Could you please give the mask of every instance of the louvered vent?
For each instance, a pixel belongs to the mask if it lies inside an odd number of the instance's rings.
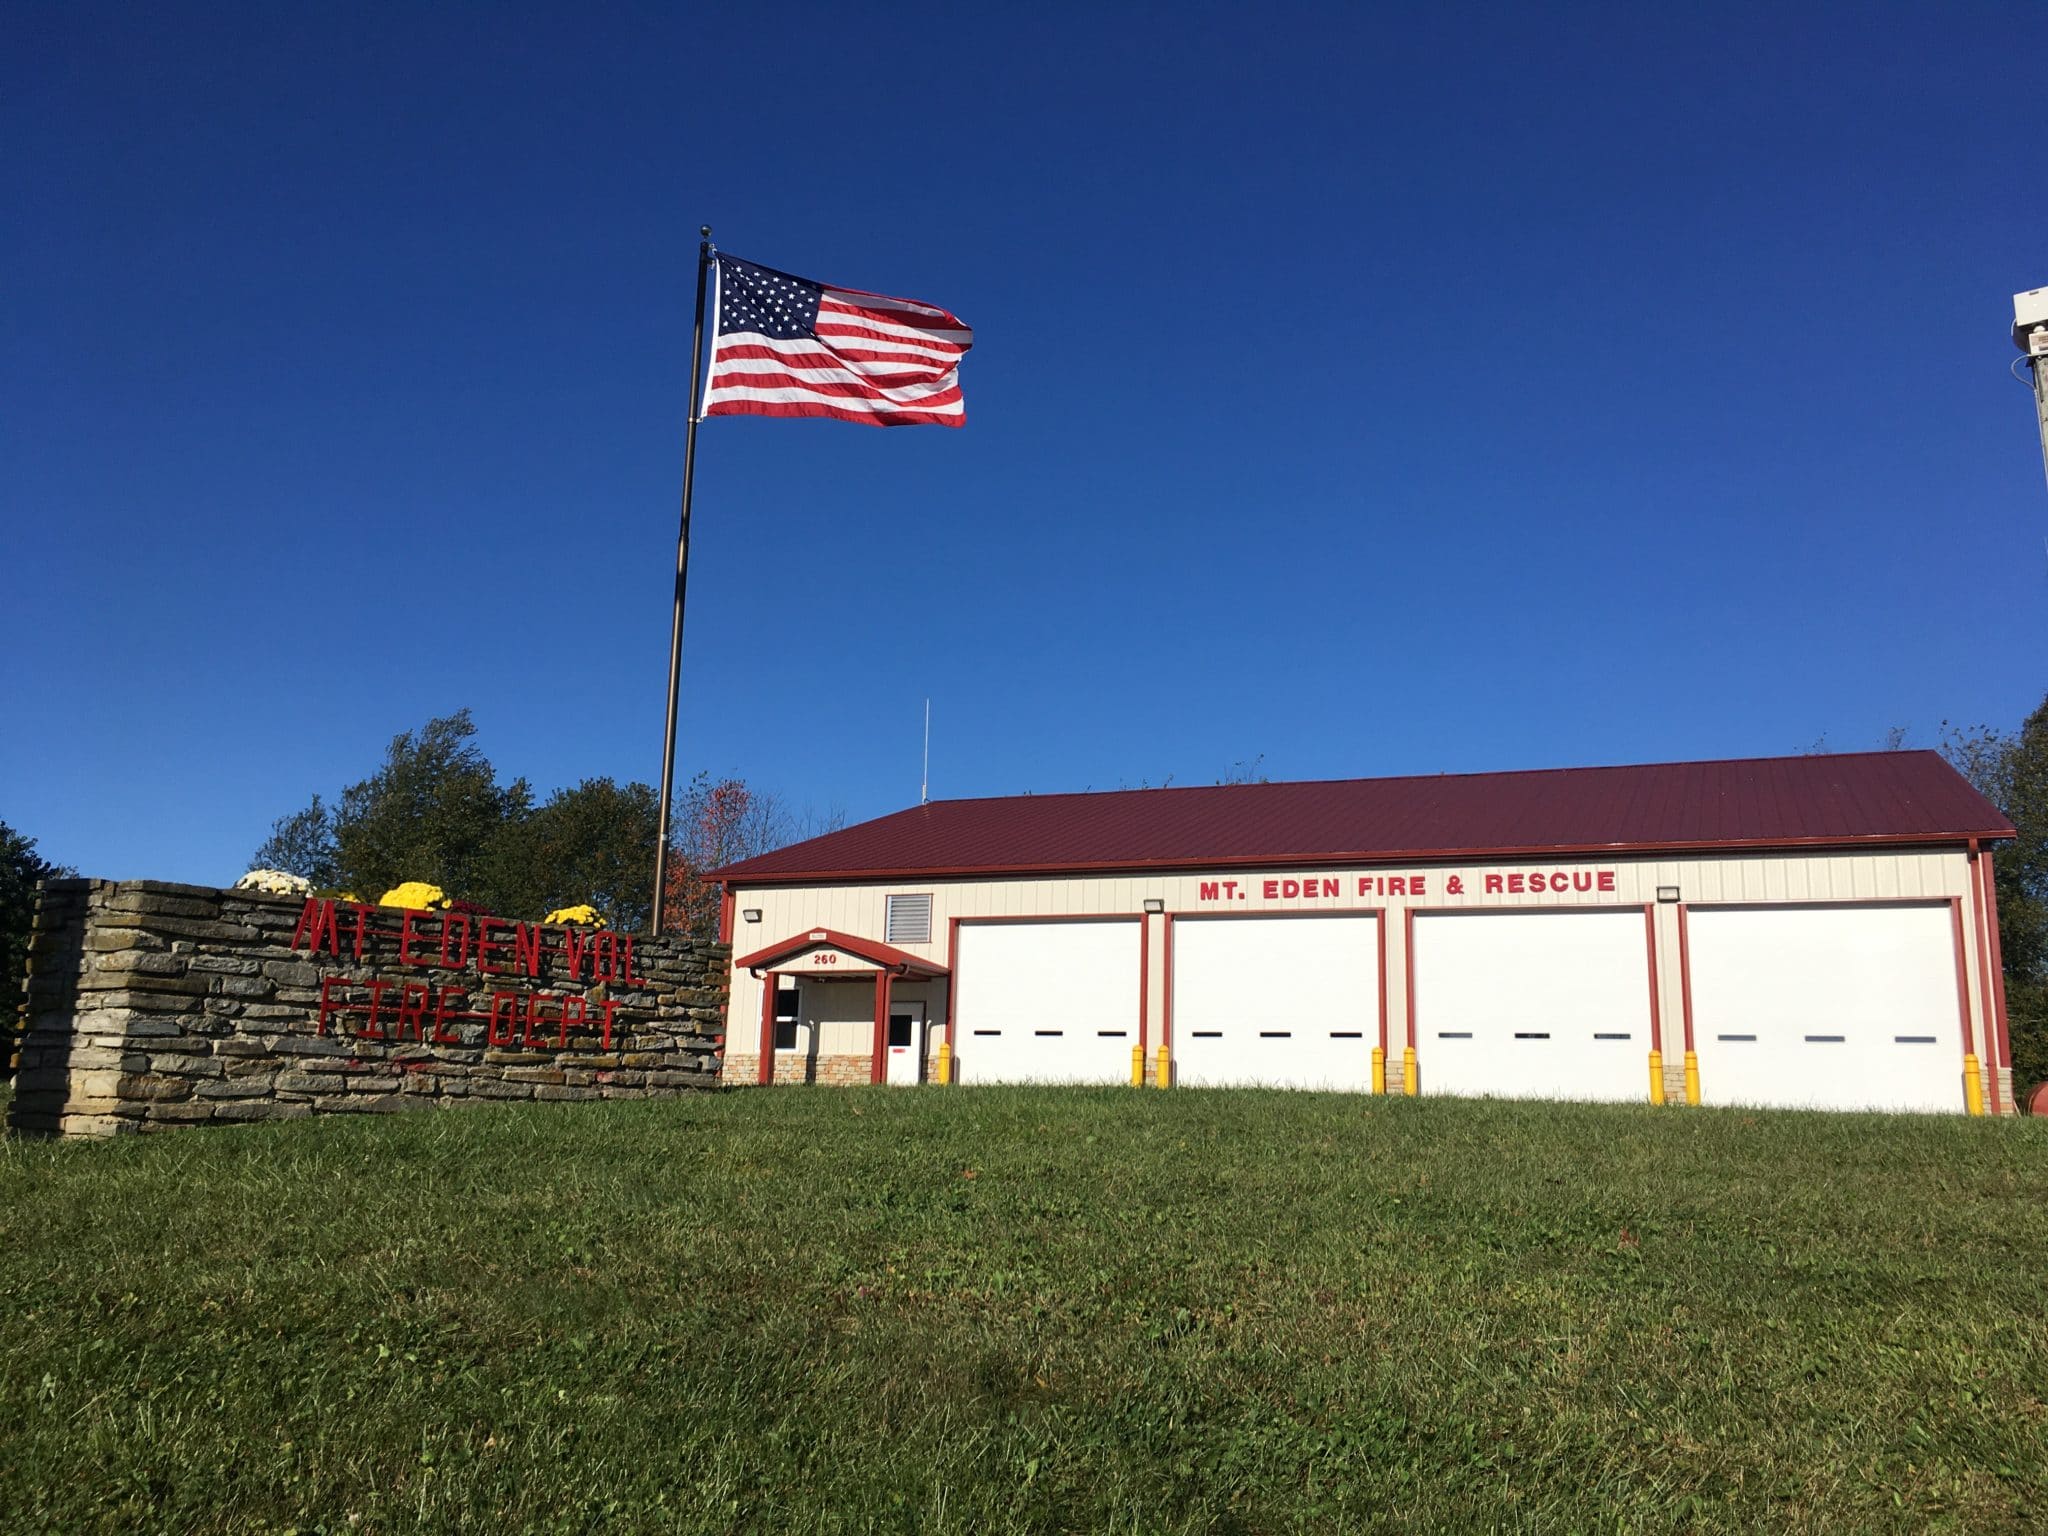
[[[885,899],[885,942],[892,944],[914,944],[929,943],[931,934],[931,894],[888,895]]]

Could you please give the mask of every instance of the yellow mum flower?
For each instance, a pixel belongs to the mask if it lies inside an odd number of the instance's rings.
[[[386,892],[378,902],[378,906],[420,910],[443,910],[451,904],[441,887],[418,881],[408,881]]]
[[[586,903],[551,911],[541,921],[546,925],[564,925],[602,928],[608,926],[604,918],[594,906]]]

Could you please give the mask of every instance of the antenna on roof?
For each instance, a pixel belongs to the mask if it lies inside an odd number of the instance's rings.
[[[930,701],[928,696],[925,702],[925,721],[923,759],[921,772],[920,805],[928,803],[929,746],[930,742]]]

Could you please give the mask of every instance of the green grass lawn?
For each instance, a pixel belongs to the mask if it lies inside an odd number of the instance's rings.
[[[495,1108],[185,1133],[103,1145],[7,1144],[0,1158],[0,1528],[42,1530],[1301,1531],[1355,1529],[2038,1531],[2048,1502],[2048,1123],[1516,1105],[1247,1092],[779,1090],[664,1102]]]

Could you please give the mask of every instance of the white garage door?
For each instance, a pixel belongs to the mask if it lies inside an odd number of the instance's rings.
[[[1693,1025],[1702,1103],[1958,1111],[1964,1107],[1960,1026],[1952,916],[1945,904],[1691,910],[1687,913]]]
[[[1647,1100],[1650,1011],[1646,922],[1640,909],[1615,912],[1424,914],[1414,920],[1413,976],[1419,1073],[1425,1093],[1608,1100]]]
[[[1379,939],[1375,915],[1176,919],[1173,934],[1173,1055],[1178,1085],[1260,1084],[1303,1088],[1368,1089],[1371,1081],[1370,1060],[1379,1030]]]
[[[1132,1048],[1139,1043],[1140,929],[1137,920],[961,924],[955,958],[955,1060],[960,1083],[1041,1082],[1128,1083]]]

